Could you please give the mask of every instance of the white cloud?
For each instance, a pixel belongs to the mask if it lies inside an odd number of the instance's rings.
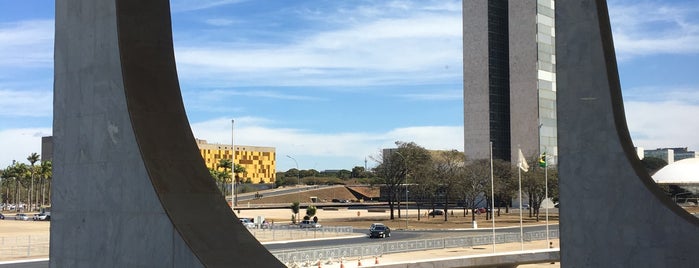
[[[463,100],[463,90],[459,89],[459,90],[434,91],[422,94],[405,94],[401,97],[409,99],[423,101],[427,100],[428,101],[433,100],[431,101],[444,100]]]
[[[231,25],[235,23],[235,21],[230,19],[217,18],[215,19],[209,19],[205,20],[205,23],[214,26],[227,26]]]
[[[0,170],[12,164],[12,160],[16,160],[18,162],[28,163],[25,158],[32,153],[41,154],[41,136],[51,136],[52,130],[51,128],[26,128],[22,129],[10,129],[0,130]]]
[[[678,101],[645,102],[639,101],[626,101],[625,107],[627,122],[635,146],[642,147],[649,149],[665,147],[689,147],[690,150],[699,150],[699,138],[696,137],[699,132],[699,124],[695,117],[699,114],[699,105]]]
[[[624,100],[629,101],[647,101],[651,100],[655,102],[681,101],[687,104],[695,105],[699,105],[699,86],[674,87],[670,87],[666,85],[661,86],[647,86],[625,89],[623,93]]]
[[[211,8],[226,5],[244,2],[248,0],[171,0],[171,10],[174,12],[179,12],[199,10]]]
[[[52,109],[53,105],[52,100],[53,94],[49,91],[28,91],[30,90],[21,91],[5,90],[0,87],[0,116],[11,117],[18,117],[22,116],[31,117],[48,117],[52,116]]]
[[[28,20],[11,23],[6,23],[0,24],[0,63],[0,67],[13,67],[11,68],[34,66],[51,66],[53,61],[53,52],[54,20]]]
[[[244,96],[248,97],[269,98],[273,99],[296,100],[321,100],[323,99],[313,96],[292,94],[271,90],[213,90],[211,91],[203,92],[199,92],[201,99],[208,101],[212,101],[227,96]]]
[[[319,32],[301,40],[294,40],[279,44],[264,43],[248,44],[204,44],[200,45],[184,44],[176,46],[178,69],[189,79],[216,81],[246,85],[334,85],[403,84],[432,83],[446,80],[459,81],[461,74],[461,22],[460,11],[449,15],[440,14],[418,15],[406,18],[378,19],[359,24],[345,25],[341,29]]]
[[[282,128],[276,128],[272,126],[276,123],[267,119],[251,117],[245,117],[235,120],[234,134],[235,144],[257,146],[275,147],[278,159],[286,155],[291,155],[295,157],[312,159],[329,158],[339,158],[362,159],[370,155],[375,155],[382,148],[388,148],[395,147],[394,142],[399,141],[414,142],[428,149],[439,149],[448,150],[452,149],[463,150],[463,126],[419,126],[395,129],[384,133],[349,132],[341,133],[315,133],[304,129]],[[230,119],[221,118],[191,124],[193,132],[197,138],[206,140],[211,143],[231,144],[231,123]],[[321,168],[352,168],[331,166]]]
[[[618,57],[623,60],[639,56],[655,54],[670,54],[699,53],[699,47],[695,44],[699,43],[699,21],[695,18],[699,17],[699,9],[695,6],[685,6],[675,3],[671,5],[665,2],[643,1],[613,1],[610,5],[610,18],[614,35],[614,42]]]

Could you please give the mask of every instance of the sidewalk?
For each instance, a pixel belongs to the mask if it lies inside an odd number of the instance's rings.
[[[328,260],[322,260],[319,266],[317,260],[310,262],[305,262],[293,264],[286,264],[290,267],[313,267],[336,268],[342,267],[346,268],[365,267],[375,267],[386,264],[411,263],[417,263],[429,260],[434,260],[473,256],[471,257],[487,255],[493,253],[514,252],[521,251],[523,246],[519,243],[509,243],[505,244],[496,244],[494,252],[492,245],[464,248],[450,248],[420,251],[389,254],[381,256],[367,256],[360,259],[356,258],[342,260],[342,265],[338,259]],[[545,241],[524,242],[524,250],[541,250],[548,249]],[[520,265],[521,268],[559,268],[561,263],[557,262],[553,264],[548,263]],[[560,242],[556,239],[551,241],[556,250]],[[428,264],[423,267],[431,267]]]

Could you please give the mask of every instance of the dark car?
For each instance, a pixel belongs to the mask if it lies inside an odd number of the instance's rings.
[[[441,210],[434,210],[428,213],[430,214],[427,215],[431,216],[442,215],[445,213]]]
[[[390,233],[391,231],[389,227],[384,225],[379,225],[374,227],[373,227],[370,232],[370,237],[373,238],[381,238],[390,237]]]
[[[5,218],[5,217],[1,212],[0,214],[0,220],[4,220]]]

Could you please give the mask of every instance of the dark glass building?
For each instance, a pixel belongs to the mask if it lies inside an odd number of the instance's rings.
[[[554,28],[554,2],[550,0],[469,0],[463,2],[464,90],[464,123],[465,153],[469,159],[482,159],[490,157],[490,142],[493,142],[493,158],[516,162],[517,158],[517,149],[521,148],[526,157],[533,157],[543,152],[550,156],[549,161],[554,163],[557,154],[556,107]]]

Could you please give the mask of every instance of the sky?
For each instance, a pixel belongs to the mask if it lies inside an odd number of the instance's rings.
[[[212,143],[231,144],[231,119],[235,120],[235,144],[276,147],[278,172],[294,168],[307,169],[351,169],[355,166],[373,166],[381,148],[393,147],[396,141],[414,142],[428,149],[463,151],[463,130],[461,0],[360,0],[346,1],[324,0],[170,0],[177,69],[186,110],[195,137]],[[693,118],[699,114],[699,7],[695,0],[609,0],[609,8],[628,125],[635,145],[649,149],[664,147],[686,147],[699,151],[699,120]],[[16,160],[23,163],[32,152],[41,153],[41,137],[52,135],[52,106],[54,1],[46,0],[0,1],[0,169]]]

